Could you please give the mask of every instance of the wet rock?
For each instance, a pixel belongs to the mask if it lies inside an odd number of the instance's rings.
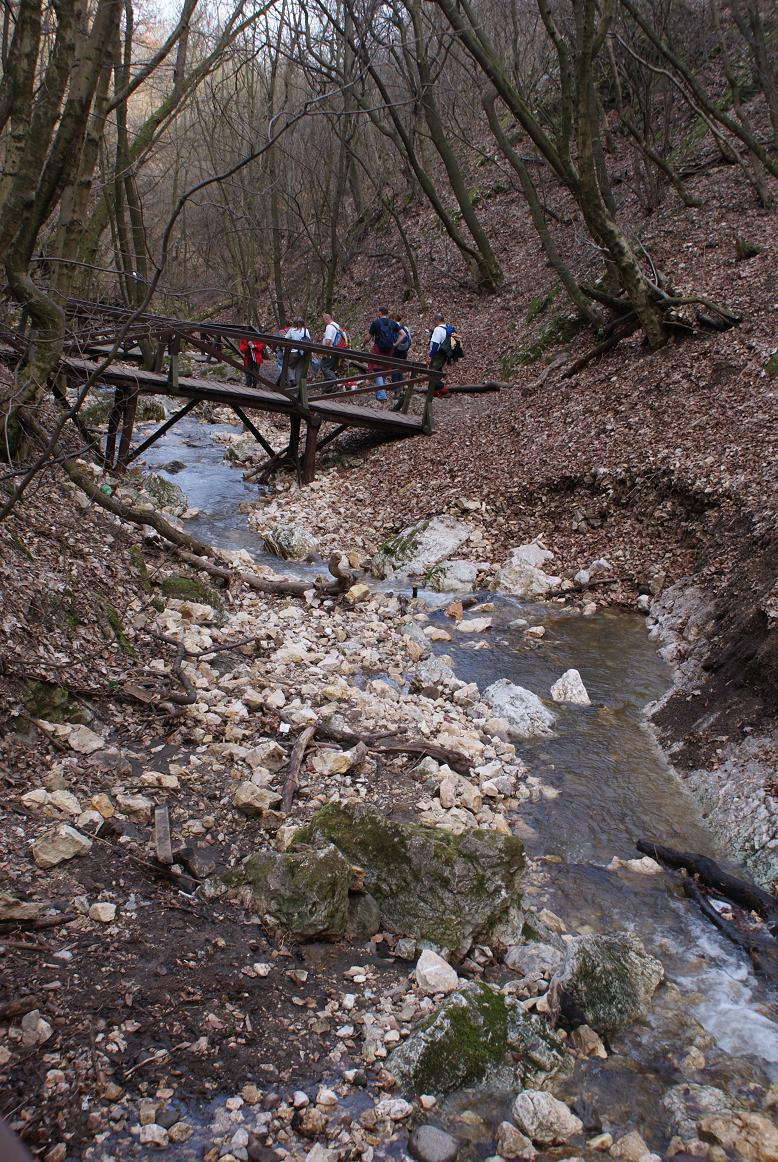
[[[421,1125],[416,1127],[410,1136],[408,1144],[408,1153],[419,1162],[455,1162],[459,1149],[459,1144],[455,1138],[439,1128],[429,1125]]]
[[[687,1140],[695,1138],[698,1121],[711,1114],[731,1113],[736,1103],[723,1091],[714,1087],[690,1083],[682,1083],[669,1089],[661,1101],[668,1115],[669,1128],[680,1138]]]
[[[471,592],[476,586],[478,573],[489,566],[469,561],[456,559],[445,561],[438,565],[429,581],[429,587],[438,592]]]
[[[511,733],[520,738],[531,738],[537,736],[549,735],[555,719],[554,714],[548,710],[534,693],[505,679],[500,679],[484,690],[483,699],[499,716],[507,721]]]
[[[140,1126],[139,1141],[141,1145],[150,1146],[162,1149],[166,1148],[169,1143],[169,1135],[167,1130],[163,1127],[153,1122]]]
[[[728,1113],[718,1113],[709,1115],[701,1119],[698,1124],[699,1135],[705,1141],[713,1140],[726,1150],[732,1151],[746,1162],[774,1162],[778,1157],[778,1128],[772,1120],[761,1114],[749,1111]]]
[[[385,543],[374,559],[374,571],[380,576],[387,576],[394,573],[404,576],[422,576],[441,562],[452,556],[471,536],[472,530],[469,525],[449,517],[432,517],[418,522],[404,529]]]
[[[632,1131],[615,1141],[609,1151],[611,1156],[626,1162],[638,1162],[649,1153],[649,1148],[640,1134],[636,1131]]]
[[[574,938],[567,946],[564,967],[552,978],[551,991],[563,1014],[581,1020],[599,1032],[615,1032],[646,1016],[654,993],[664,974],[662,964],[647,954],[641,942],[630,936],[585,936]]]
[[[366,806],[344,807],[331,803],[320,810],[294,840],[293,846],[315,842],[332,842],[352,864],[365,870],[365,887],[379,903],[384,925],[390,931],[411,935],[462,955],[476,937],[485,937],[518,897],[519,876],[524,862],[521,842],[512,837],[473,828],[457,836],[438,828],[387,819],[383,813]]]
[[[459,622],[456,628],[459,633],[472,634],[480,634],[492,627],[492,619],[488,617],[476,618],[465,619]]]
[[[335,847],[329,844],[321,848],[301,847],[282,853],[268,851],[255,853],[246,858],[239,868],[228,873],[224,879],[229,885],[242,888],[244,896],[260,914],[270,917],[299,939],[337,939],[345,933],[348,915],[351,869],[349,863]]]
[[[495,588],[516,597],[527,599],[542,597],[551,591],[557,589],[562,583],[562,577],[547,574],[541,566],[553,559],[553,553],[533,542],[514,549],[507,560],[497,572],[494,583]]]
[[[265,546],[270,553],[282,559],[295,560],[302,560],[318,552],[319,546],[315,538],[300,526],[280,524],[262,533]]]
[[[457,972],[441,957],[433,951],[426,949],[421,953],[415,969],[415,979],[422,992],[431,994],[442,993],[447,994],[454,991],[458,987],[459,979]]]
[[[530,1139],[511,1123],[504,1120],[498,1127],[496,1138],[496,1147],[499,1157],[507,1159],[518,1159],[524,1162],[532,1162],[537,1153]]]
[[[570,668],[550,687],[551,698],[556,702],[580,705],[591,705],[590,699],[578,670]]]
[[[537,1090],[525,1090],[515,1098],[512,1108],[512,1115],[518,1127],[535,1143],[543,1146],[563,1143],[582,1131],[583,1123],[564,1103],[545,1092]]]
[[[92,841],[71,826],[63,823],[58,825],[55,829],[44,834],[32,846],[32,852],[36,865],[41,868],[49,868],[72,858],[86,854],[92,846]]]
[[[534,1083],[569,1069],[569,1060],[559,1038],[549,1027],[485,984],[468,982],[442,1002],[435,1012],[421,1022],[392,1054],[388,1062],[391,1072],[413,1092],[442,1093],[479,1081],[504,1063],[509,1052],[516,1063],[516,1074],[523,1084]]]

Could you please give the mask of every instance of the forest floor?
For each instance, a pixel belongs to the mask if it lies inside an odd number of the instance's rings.
[[[133,1157],[146,1125],[174,1157],[302,1158],[320,1142],[314,1162],[398,1151],[411,1110],[381,1103],[396,1091],[385,1058],[430,1006],[392,932],[327,945],[283,940],[239,901],[196,886],[255,847],[273,847],[284,824],[272,808],[249,817],[234,804],[237,785],[252,779],[251,753],[271,741],[284,751],[268,787],[279,795],[292,741],[307,722],[333,702],[365,729],[425,730],[430,739],[458,733],[485,760],[511,769],[513,746],[472,725],[454,694],[389,698],[377,674],[401,675],[408,664],[407,605],[380,597],[358,605],[257,596],[240,588],[176,598],[175,579],[186,570],[162,547],[93,506],[53,472],[35,486],[0,530],[3,829],[0,838],[0,1047],[1,1113],[48,1162]],[[720,773],[725,797],[749,767],[739,814],[759,812],[775,851],[776,616],[778,453],[778,381],[766,369],[776,343],[775,253],[764,212],[742,205],[742,192],[727,172],[706,177],[707,214],[681,209],[648,222],[644,241],[686,293],[698,289],[744,316],[742,325],[724,334],[701,334],[650,354],[634,339],[572,379],[563,379],[553,340],[538,364],[519,366],[516,352],[542,336],[555,310],[538,275],[538,250],[505,208],[504,239],[516,243],[510,290],[485,302],[460,291],[442,268],[434,294],[461,327],[467,355],[459,381],[497,377],[513,384],[500,395],[439,399],[435,435],[377,447],[351,436],[308,491],[287,490],[259,505],[253,521],[293,521],[315,533],[323,553],[336,548],[371,557],[389,534],[433,513],[466,514],[479,531],[459,555],[498,565],[516,545],[540,538],[555,554],[554,568],[568,579],[598,557],[610,561],[613,585],[576,591],[570,602],[634,602],[641,591],[656,599],[651,614],[674,642],[678,684],[655,721],[674,761],[704,798]],[[327,799],[361,800],[414,813],[420,795],[412,761],[371,755],[357,781],[323,773],[328,747],[320,744],[306,766],[290,820],[300,824]],[[31,846],[67,821],[92,837],[85,855],[44,869],[32,860]],[[153,859],[153,811],[168,802],[175,838],[188,845],[177,882]],[[175,649],[154,634],[184,639],[199,657],[186,664],[197,693],[195,706],[175,708]],[[501,984],[506,965],[485,955],[461,973]],[[705,1082],[690,1053],[696,1034],[690,1023],[678,1080]],[[742,1081],[736,1092],[755,1109],[767,1108],[776,1095]],[[518,791],[478,821],[495,830],[523,797]],[[349,654],[377,678],[367,692],[348,682]],[[755,258],[736,261],[736,234],[766,244]],[[468,1110],[458,1132],[482,1141],[491,1131]],[[33,919],[17,920],[4,892],[33,906]],[[132,692],[156,674],[150,703]],[[615,1138],[639,1127],[628,1119],[611,1123]],[[668,1139],[645,1130],[652,1150],[667,1150]],[[590,341],[581,335],[565,347],[574,356]],[[370,293],[392,299],[379,274]],[[712,817],[724,831],[731,803]],[[411,319],[418,346],[424,319]],[[525,1001],[546,986],[527,984]],[[720,226],[711,237],[711,202]],[[541,313],[524,321],[532,299]],[[37,724],[60,719],[57,732]]]

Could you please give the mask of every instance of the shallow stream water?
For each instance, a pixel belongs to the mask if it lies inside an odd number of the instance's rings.
[[[570,932],[634,933],[664,965],[669,987],[659,989],[647,1023],[622,1034],[606,1061],[589,1062],[573,1076],[565,1092],[604,1121],[640,1131],[654,1150],[665,1149],[670,1135],[660,1097],[670,1086],[688,1080],[741,1093],[778,1079],[778,1004],[753,974],[742,954],[702,918],[682,893],[674,874],[643,876],[627,870],[606,870],[613,856],[634,858],[639,837],[724,859],[695,804],[669,766],[646,726],[645,707],[665,693],[673,677],[648,640],[642,618],[607,608],[588,618],[553,603],[530,606],[498,594],[484,593],[481,600],[494,603],[493,627],[478,641],[455,634],[437,650],[450,656],[457,676],[484,688],[501,677],[533,690],[550,705],[549,686],[570,666],[580,671],[593,706],[554,706],[557,720],[553,737],[520,744],[519,754],[547,790],[538,802],[523,804],[517,829],[538,864],[527,902],[556,911]],[[170,475],[202,512],[186,526],[199,536],[229,548],[243,548],[275,568],[284,563],[268,556],[237,506],[258,493],[243,481],[240,470],[223,461],[224,447],[210,438],[219,427],[183,421],[145,457],[155,471],[178,459],[187,468]],[[442,1107],[438,1121],[471,1140],[475,1157],[494,1153],[491,1128],[508,1113],[507,1096],[482,1089],[457,1094]],[[539,643],[509,623],[520,617],[546,629]],[[696,1072],[681,1060],[701,1040],[706,1065]],[[434,616],[450,629],[441,595],[419,594],[439,609]],[[462,1111],[476,1109],[479,1118],[460,1121]]]

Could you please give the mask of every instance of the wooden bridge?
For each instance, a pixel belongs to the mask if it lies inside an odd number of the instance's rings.
[[[314,479],[316,453],[349,428],[366,428],[389,438],[432,433],[433,380],[427,365],[352,349],[340,351],[337,380],[319,383],[309,375],[315,355],[335,356],[332,347],[224,323],[202,323],[149,314],[137,315],[126,309],[72,299],[67,305],[72,328],[60,369],[66,382],[79,388],[101,384],[115,389],[103,457],[106,467],[125,468],[202,401],[229,407],[266,452],[268,458],[253,475],[264,480],[283,465],[294,468],[303,484]],[[243,380],[246,374],[239,345],[241,339],[260,341],[280,359],[280,369],[275,363],[249,371],[252,386],[180,374],[180,355],[187,348],[236,370]],[[144,441],[132,447],[138,398],[148,394],[169,396],[186,402]],[[274,449],[249,416],[250,412],[262,412],[289,417],[289,437],[281,450]],[[375,403],[376,376],[385,370],[387,376],[399,371],[398,398],[395,408],[388,410]],[[296,368],[289,367],[292,351],[304,353]],[[157,370],[145,370],[138,364],[151,358],[156,362]],[[421,415],[410,412],[415,399],[422,401]],[[55,383],[54,391],[64,400],[63,383]],[[300,451],[303,424],[305,428],[304,449]],[[135,365],[116,364],[117,358]]]

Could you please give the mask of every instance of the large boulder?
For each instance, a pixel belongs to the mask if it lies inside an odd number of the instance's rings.
[[[248,856],[238,868],[228,873],[225,880],[231,886],[240,888],[246,904],[299,939],[336,939],[344,935],[348,922],[351,869],[349,863],[335,847],[328,845],[318,848],[303,847],[282,853],[263,851]]]
[[[91,848],[92,842],[89,838],[68,824],[60,823],[56,828],[41,835],[32,845],[31,851],[36,865],[41,868],[48,869],[73,858],[85,855]]]
[[[522,1085],[538,1083],[570,1069],[570,1059],[560,1038],[546,1023],[524,1011],[520,1004],[510,1001],[487,985],[479,982],[469,982],[444,1000],[433,1014],[426,1018],[392,1054],[387,1063],[390,1070],[406,1088],[418,1093],[444,1093],[479,1081],[507,1062],[509,1053],[514,1063],[515,1077]]]
[[[319,548],[318,543],[314,537],[301,527],[294,525],[283,525],[279,524],[270,529],[263,531],[262,535],[266,549],[272,554],[282,559],[295,560],[303,560],[317,553]]]
[[[561,577],[546,573],[542,566],[553,559],[553,553],[534,542],[520,546],[512,551],[508,559],[496,573],[494,587],[515,597],[531,600],[546,596],[549,592],[558,589],[562,581]]]
[[[374,559],[374,571],[380,576],[398,575],[423,577],[429,573],[431,582],[434,577],[433,569],[455,553],[471,536],[472,528],[464,522],[445,516],[426,519],[406,528],[385,542]]]
[[[479,829],[469,829],[460,836],[436,827],[387,819],[383,813],[365,805],[348,806],[328,804],[294,837],[293,844],[333,843],[351,863],[363,869],[365,889],[377,900],[386,929],[412,936],[462,956],[476,938],[487,939],[497,924],[519,901],[519,877],[524,864],[522,843],[514,837]]]
[[[601,1033],[614,1033],[647,1016],[654,992],[665,975],[662,964],[646,953],[644,946],[638,939],[627,935],[610,937],[589,935],[575,938],[567,945],[564,965],[551,981],[551,994],[565,1016],[579,1023],[584,1023]]]
[[[179,516],[188,508],[188,499],[184,491],[176,484],[158,473],[150,472],[143,476],[140,490],[137,494],[137,498],[140,503]]]
[[[483,699],[494,711],[497,716],[506,720],[513,735],[524,739],[551,734],[555,717],[553,713],[545,707],[539,697],[524,687],[518,686],[506,679],[498,679],[483,692]]]

